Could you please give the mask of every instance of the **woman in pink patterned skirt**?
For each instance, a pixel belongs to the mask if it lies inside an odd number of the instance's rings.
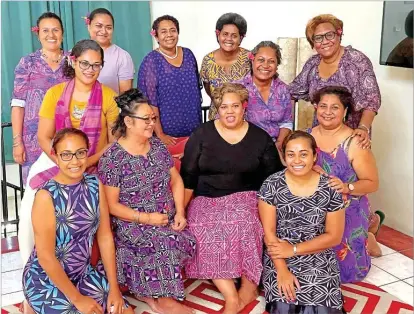
[[[188,209],[188,227],[197,239],[197,254],[186,267],[186,273],[189,278],[211,279],[225,298],[225,314],[237,313],[257,297],[257,288],[262,274],[263,230],[258,215],[258,207],[257,192],[264,180],[271,174],[283,169],[276,148],[271,137],[262,129],[244,120],[245,107],[247,106],[248,92],[243,85],[227,83],[213,92],[213,101],[219,115],[218,119],[205,123],[195,130],[187,142],[181,167],[181,173],[185,187],[185,204],[189,204]],[[241,287],[238,292],[233,279],[241,277]]]

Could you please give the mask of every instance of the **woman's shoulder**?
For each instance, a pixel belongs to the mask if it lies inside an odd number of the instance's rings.
[[[113,48],[118,54],[123,55],[130,57],[130,53],[126,50],[117,45],[113,44]]]
[[[94,174],[84,173],[84,179],[87,185],[91,188],[99,189],[99,179],[97,175],[98,174]]]
[[[48,89],[47,94],[52,95],[55,97],[60,97],[63,92],[64,89],[67,83],[68,82],[61,82],[63,83],[59,83],[53,86]]]
[[[371,65],[371,62],[369,58],[362,52],[359,50],[354,48],[350,45],[345,47],[344,46],[345,54],[345,61],[351,62],[354,63],[369,62]]]
[[[303,66],[302,71],[304,70],[308,70],[308,71],[318,66],[321,60],[321,58],[319,54],[314,54],[307,60]]]
[[[119,144],[118,142],[114,142],[105,150],[100,159],[100,161],[105,160],[109,161],[112,160],[121,161],[123,158],[123,150]]]
[[[214,50],[210,52],[203,57],[203,63],[212,64],[212,63],[216,63],[214,58],[214,54],[217,49],[215,50]]]
[[[285,182],[284,179],[283,181],[285,175],[286,169],[284,169],[270,175],[266,178],[265,183],[275,185],[278,187],[286,183]]]
[[[117,93],[110,87],[109,86],[102,83],[101,82],[102,93],[104,97],[108,97],[112,99],[111,100],[113,100],[113,98],[117,96]]]

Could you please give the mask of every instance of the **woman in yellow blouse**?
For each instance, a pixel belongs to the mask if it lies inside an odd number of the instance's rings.
[[[113,90],[96,80],[104,63],[102,49],[94,40],[80,40],[73,48],[64,66],[64,74],[70,81],[56,85],[48,90],[43,100],[39,115],[38,141],[43,152],[30,169],[25,193],[21,207],[19,242],[21,255],[24,262],[28,260],[34,245],[31,218],[31,211],[35,194],[38,188],[57,174],[58,168],[51,157],[51,143],[56,132],[63,128],[72,127],[82,130],[88,137],[90,144],[90,148],[88,152],[87,171],[93,174],[96,170],[96,164],[110,142],[116,141],[111,132],[113,124],[118,116],[119,110],[114,100],[116,94]]]
[[[248,55],[249,51],[239,46],[247,32],[247,22],[241,15],[234,13],[226,13],[219,18],[216,23],[216,31],[217,41],[220,47],[206,55],[203,59],[202,63],[200,76],[203,82],[206,91],[210,98],[215,88],[221,87],[223,83],[236,81],[242,79],[250,70],[250,65]],[[213,120],[218,113],[214,105],[210,105],[209,114],[209,120]]]

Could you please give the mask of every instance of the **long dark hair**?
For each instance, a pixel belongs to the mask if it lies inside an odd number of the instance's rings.
[[[63,65],[63,73],[66,78],[70,78],[71,79],[75,77],[75,71],[73,67],[72,66],[71,57],[75,56],[75,60],[76,59],[82,55],[85,51],[89,50],[93,50],[98,52],[101,54],[102,66],[104,63],[104,54],[103,50],[99,45],[98,43],[93,40],[89,39],[79,40],[72,49],[70,54],[67,58],[67,63],[66,61]]]
[[[127,128],[124,120],[125,116],[134,115],[138,107],[143,104],[149,104],[149,101],[139,89],[135,88],[131,88],[130,90],[126,91],[114,99],[120,109],[119,115],[112,129],[113,136],[118,131],[121,135],[125,137]]]

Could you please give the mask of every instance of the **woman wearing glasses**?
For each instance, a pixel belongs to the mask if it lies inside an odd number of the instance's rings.
[[[191,310],[178,302],[185,298],[181,269],[194,254],[196,247],[195,239],[186,227],[183,182],[166,147],[158,137],[153,136],[157,118],[148,101],[138,89],[131,89],[117,97],[116,101],[121,111],[112,132],[121,134],[120,138],[103,155],[99,162],[98,173],[103,184],[112,217],[113,230],[115,234],[116,256],[119,283],[128,287],[129,291],[142,301],[147,303],[155,313],[182,314],[191,314]]]
[[[51,142],[57,131],[64,128],[73,127],[84,131],[88,137],[90,144],[87,163],[87,172],[92,173],[96,171],[96,165],[108,143],[115,140],[110,130],[118,115],[118,109],[114,100],[115,92],[108,87],[98,82],[97,78],[103,65],[103,50],[94,40],[81,40],[73,48],[64,65],[64,75],[70,80],[66,83],[62,83],[54,86],[48,90],[44,98],[39,114],[38,142],[43,152],[31,168],[29,175],[24,197],[22,201],[20,223],[19,244],[23,262],[26,262],[33,247],[33,233],[31,225],[31,212],[36,190],[58,173],[58,169],[51,154]]]
[[[105,313],[132,314],[133,310],[126,305],[118,286],[116,273],[115,250],[110,224],[107,204],[102,185],[95,175],[85,174],[89,144],[89,139],[85,133],[76,128],[66,128],[57,132],[52,144],[52,158],[58,166],[58,173],[44,184],[36,194],[33,210],[33,223],[36,245],[23,271],[23,287],[24,293],[34,313],[74,313],[101,314]],[[91,256],[91,243],[96,236],[101,251],[103,263],[94,268],[90,264]]]
[[[307,101],[313,101],[313,97],[316,91],[326,86],[342,86],[347,88],[351,92],[355,103],[345,123],[354,130],[353,134],[359,136],[359,146],[363,148],[370,148],[370,132],[373,121],[381,104],[381,96],[372,64],[366,55],[350,46],[343,47],[341,44],[343,33],[343,22],[334,16],[329,14],[324,14],[315,17],[308,22],[306,29],[306,37],[312,48],[316,50],[317,54],[311,57],[305,64],[301,72],[290,85],[290,91],[291,95],[294,100],[303,99]],[[314,121],[314,126],[317,126],[316,115]]]

